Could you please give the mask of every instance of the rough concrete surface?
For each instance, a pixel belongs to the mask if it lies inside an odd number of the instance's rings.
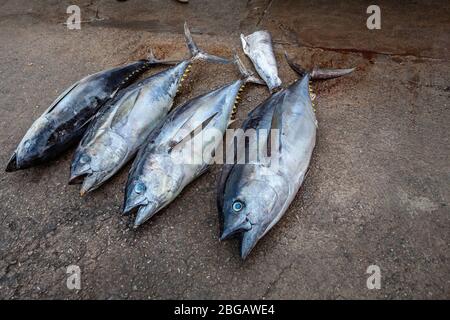
[[[266,28],[272,33],[281,76],[286,85],[296,78],[283,59],[284,49],[304,66],[357,67],[355,74],[344,78],[312,84],[317,94],[318,142],[306,182],[285,216],[260,242],[246,261],[239,260],[237,241],[219,242],[215,188],[220,169],[219,165],[194,182],[166,209],[137,231],[131,229],[129,219],[119,215],[128,166],[103,187],[83,198],[79,197],[78,186],[67,186],[72,150],[52,163],[24,171],[0,175],[0,298],[118,299],[123,298],[247,298],[251,299],[378,298],[396,299],[415,298],[450,299],[449,132],[450,60],[450,6],[448,1],[380,1],[382,30],[368,30],[366,9],[370,1],[237,1],[191,0],[188,5],[169,0],[130,0],[126,2],[109,1],[3,0],[0,4],[0,159],[4,167],[15,147],[31,124],[64,89],[85,75],[144,56],[153,48],[158,57],[179,58],[187,55],[182,36],[182,24],[187,19],[199,45],[212,53],[231,56],[233,47],[240,50],[239,34]],[[234,67],[197,63],[176,104],[238,77]],[[265,88],[248,86],[238,112],[239,125],[249,111],[269,95]],[[83,21],[81,30],[69,30],[62,24],[67,18],[66,9],[69,4],[79,4]],[[66,267],[77,264],[81,269],[81,290],[69,291],[66,286]],[[381,290],[368,290],[366,269],[375,263],[382,270]],[[100,20],[94,21],[97,9]]]

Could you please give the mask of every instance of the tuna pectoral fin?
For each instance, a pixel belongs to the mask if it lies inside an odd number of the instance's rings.
[[[262,85],[266,85],[264,84],[266,83],[254,75],[254,73],[248,70],[240,59],[236,52],[234,54],[234,61],[238,68],[245,82],[247,83],[249,82]]]
[[[176,151],[174,150],[179,150],[189,141],[195,138],[209,123],[219,112],[214,112],[214,113],[194,127],[190,121],[196,117],[192,116],[179,128],[177,132],[174,136],[175,138],[170,142],[169,147],[169,153]]]
[[[16,152],[14,152],[8,163],[6,167],[5,172],[11,172],[19,170],[18,166],[17,165],[17,156]]]
[[[356,68],[344,69],[323,69],[315,67],[311,72],[309,72],[294,62],[290,58],[285,51],[285,56],[288,63],[291,68],[298,74],[302,77],[309,73],[312,80],[324,80],[336,78],[352,73]]]
[[[185,22],[184,26],[185,38],[187,46],[191,54],[191,59],[194,60],[202,60],[211,62],[216,63],[220,63],[225,64],[230,63],[230,60],[220,57],[209,54],[200,50],[192,38],[191,34],[186,22]]]

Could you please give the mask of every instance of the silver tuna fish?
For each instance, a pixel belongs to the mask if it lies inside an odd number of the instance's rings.
[[[124,204],[124,213],[128,213],[134,209],[138,209],[135,221],[135,227],[139,226],[168,204],[191,182],[204,172],[213,160],[213,152],[222,142],[222,137],[229,123],[236,104],[239,99],[239,93],[247,82],[251,82],[263,84],[264,83],[247,72],[236,56],[236,61],[242,74],[243,78],[192,99],[170,113],[166,121],[150,134],[147,145],[140,150],[130,172],[127,183]],[[201,156],[200,161],[193,161],[192,154]]]
[[[27,168],[45,162],[58,156],[81,138],[91,120],[100,108],[119,90],[129,85],[134,79],[154,65],[163,63],[151,57],[147,60],[141,60],[122,66],[100,72],[86,77],[74,84],[62,93],[38,119],[31,126],[17,147],[7,165],[6,171],[9,172]]]
[[[278,76],[277,65],[272,46],[271,34],[267,31],[263,30],[261,31],[257,31],[247,36],[241,35],[242,46],[244,52],[252,61],[259,75],[266,83],[271,93],[272,92],[281,86],[282,82]]]
[[[172,107],[173,101],[182,82],[190,71],[191,63],[195,60],[204,60],[225,63],[230,61],[200,51],[192,39],[188,28],[185,23],[185,33],[186,41],[191,53],[191,58],[183,61],[173,67],[142,80],[120,92],[116,97],[101,110],[82,140],[75,153],[71,168],[71,175],[69,183],[82,183],[80,194],[82,195],[97,188],[112,176],[132,158],[154,128],[165,118]]]
[[[223,169],[219,183],[217,204],[222,224],[221,240],[225,240],[235,234],[241,234],[241,256],[244,260],[256,244],[280,219],[285,213],[303,182],[307,171],[316,141],[317,122],[313,108],[309,85],[310,79],[327,79],[332,78],[350,73],[354,69],[326,70],[316,69],[315,73],[307,72],[289,60],[291,67],[300,74],[301,78],[288,87],[275,93],[251,112],[243,125],[243,130],[253,129],[260,133],[258,138],[268,142],[271,129],[277,129],[277,134],[269,139],[278,139],[278,150],[272,150],[265,160],[254,163],[227,165]],[[249,152],[257,152],[257,146],[249,146]],[[267,143],[262,154],[266,154],[269,142]]]

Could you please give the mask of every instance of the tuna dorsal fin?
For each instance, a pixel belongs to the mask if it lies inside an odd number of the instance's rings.
[[[267,137],[266,142],[266,146],[268,153],[268,154],[273,155],[274,153],[272,149],[271,151],[272,143],[271,139],[278,139],[278,151],[281,151],[282,147],[281,139],[280,138],[282,134],[281,129],[282,131],[282,120],[283,114],[282,110],[279,109],[281,108],[275,108],[273,112],[273,116],[272,116],[270,128],[270,132]],[[275,132],[278,132],[278,135],[275,135]],[[284,97],[283,95],[282,100]]]
[[[256,151],[260,155],[264,158],[264,155],[269,153],[271,145],[271,129],[279,129],[279,123],[278,118],[276,118],[277,107],[280,103],[279,100],[282,99],[283,91],[280,91],[273,94],[269,98],[250,113],[247,119],[244,123],[243,126],[244,131],[250,129],[255,129],[258,133],[258,143]],[[261,146],[264,150],[259,150]],[[264,159],[259,158],[260,161]]]
[[[275,101],[277,101],[279,93],[275,93],[250,112],[248,113],[248,117],[244,122],[242,126],[243,130],[252,129],[270,129],[270,125],[274,110],[276,105]]]

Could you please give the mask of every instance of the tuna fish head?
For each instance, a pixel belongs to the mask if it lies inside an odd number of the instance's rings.
[[[82,195],[97,188],[106,180],[116,172],[117,165],[126,161],[128,152],[127,142],[120,136],[111,132],[108,134],[100,134],[95,138],[94,143],[84,146],[79,146],[76,151],[71,166],[71,172],[69,184],[75,184],[82,183],[80,194]]]
[[[92,161],[91,155],[88,154],[83,152],[76,152],[73,161],[71,165],[71,171],[70,175],[69,184],[76,184],[81,183],[88,174],[92,174],[91,163],[91,159]]]
[[[146,160],[143,172],[134,174],[130,176],[126,186],[123,213],[127,214],[135,210],[137,210],[134,226],[137,227],[145,222],[170,202],[173,198],[179,192],[181,183],[181,174],[173,164],[169,155],[156,155]]]
[[[282,176],[271,173],[265,169],[256,169],[257,165],[245,164],[247,165],[236,165],[229,175],[224,191],[224,199],[222,211],[223,225],[221,239],[222,241],[236,234],[241,234],[241,258],[246,258],[257,242],[265,233],[276,220],[284,204],[289,190],[285,180]],[[262,176],[261,171],[266,171]]]
[[[6,171],[9,172],[27,168],[36,164],[44,161],[45,157],[42,156],[48,148],[49,140],[53,139],[52,136],[52,132],[48,130],[49,124],[51,127],[51,122],[44,116],[35,121],[21,141],[16,150],[9,161],[7,165]]]

